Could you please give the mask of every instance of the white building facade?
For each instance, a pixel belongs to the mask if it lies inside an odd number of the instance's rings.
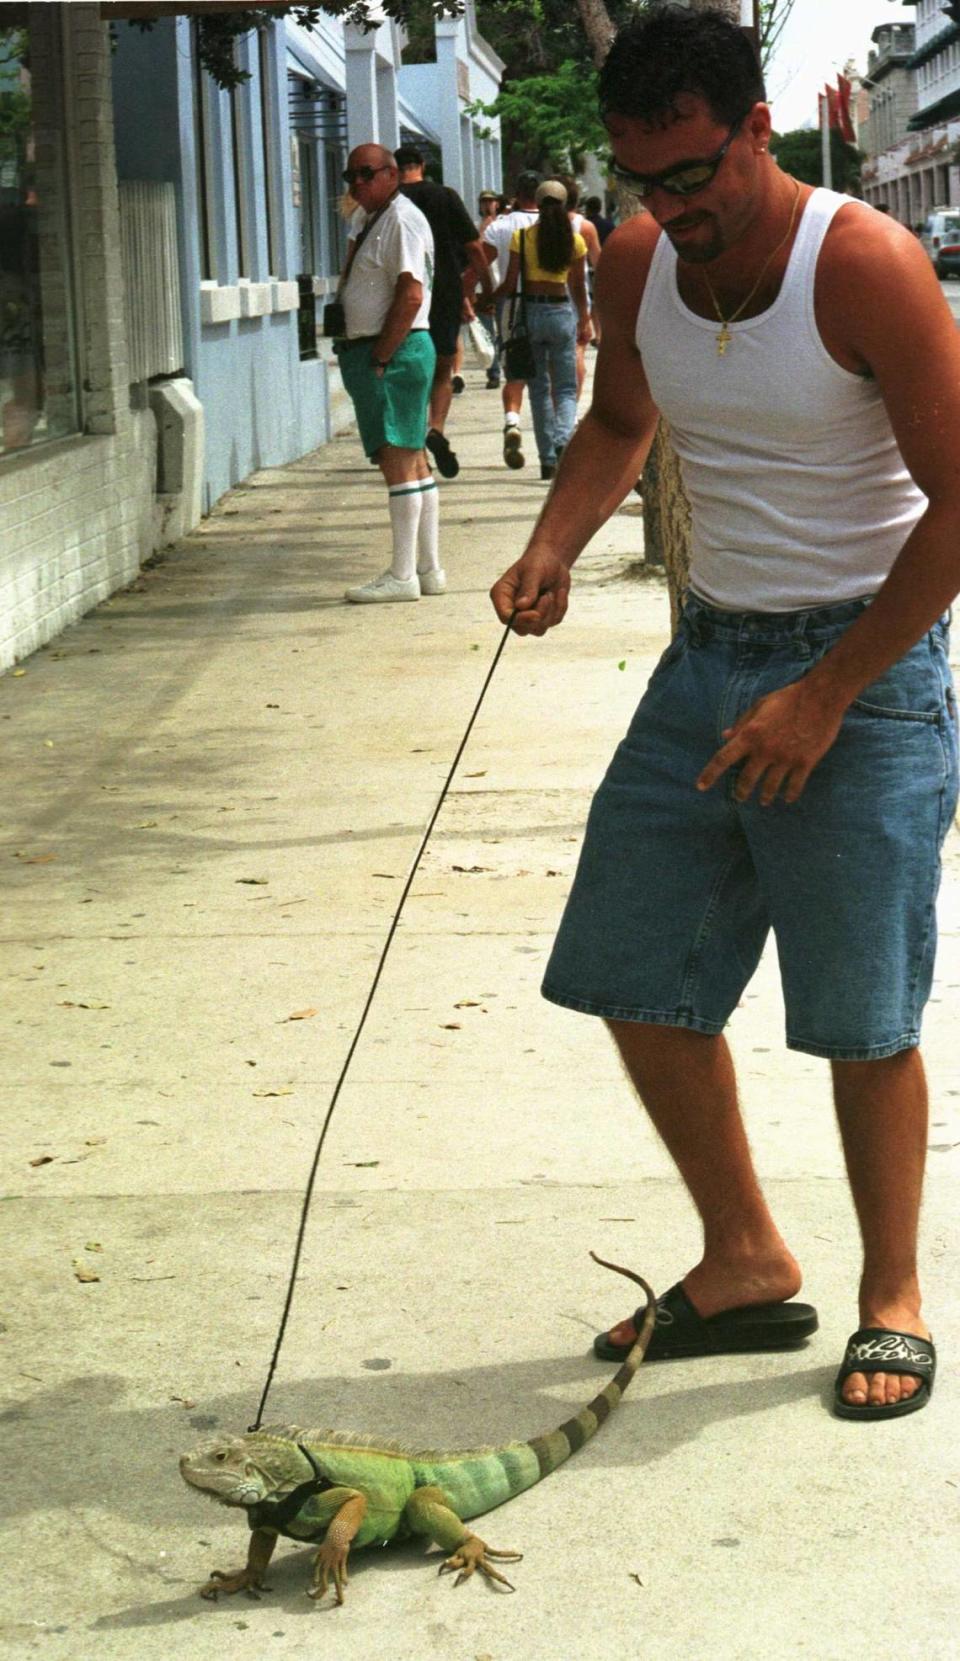
[[[285,464],[323,443],[353,417],[330,345],[322,336],[322,303],[335,290],[346,252],[342,173],[350,147],[365,142],[418,142],[473,211],[480,187],[500,188],[499,124],[471,111],[472,101],[496,98],[502,65],[477,32],[472,0],[460,17],[436,23],[436,62],[405,67],[403,32],[387,17],[367,33],[324,13],[312,31],[279,19],[238,39],[234,61],[248,78],[231,91],[217,86],[200,63],[190,3],[165,10],[146,34],[129,28],[130,7],[71,2],[0,6],[0,590],[0,673],[134,578],[145,559],[186,531],[230,488],[261,466]],[[113,47],[104,13],[116,18]]]
[[[876,205],[884,205],[902,224],[917,227],[933,208],[960,204],[960,42],[960,5],[945,9],[944,0],[906,0],[916,8],[912,53],[903,51],[903,26],[880,26],[873,34],[878,50],[871,55],[868,77],[871,96],[868,157],[862,173],[864,199]]]

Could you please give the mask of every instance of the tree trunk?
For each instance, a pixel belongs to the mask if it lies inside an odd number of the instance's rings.
[[[675,628],[682,599],[688,585],[690,544],[690,507],[683,487],[677,455],[670,441],[668,425],[661,420],[643,477],[644,534],[645,556],[648,563],[663,565],[668,579],[672,622]],[[596,64],[601,66],[616,32],[606,8],[605,0],[577,0],[578,9]],[[740,0],[687,0],[694,10],[705,10],[711,7],[722,10],[737,24],[741,19]],[[634,198],[623,194],[621,198],[621,216],[643,210]]]

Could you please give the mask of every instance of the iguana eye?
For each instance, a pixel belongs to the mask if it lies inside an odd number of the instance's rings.
[[[220,1451],[215,1454],[215,1458],[216,1462],[224,1462],[227,1456],[224,1451]]]

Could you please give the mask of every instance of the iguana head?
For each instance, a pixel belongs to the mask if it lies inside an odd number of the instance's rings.
[[[180,1459],[180,1472],[186,1482],[223,1504],[248,1508],[280,1499],[317,1475],[307,1457],[294,1441],[264,1432],[255,1432],[246,1435],[217,1437],[203,1442]]]

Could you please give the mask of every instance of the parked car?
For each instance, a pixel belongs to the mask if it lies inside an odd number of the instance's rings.
[[[923,225],[921,232],[921,241],[933,263],[938,277],[960,275],[960,208],[937,208],[930,213]]]

